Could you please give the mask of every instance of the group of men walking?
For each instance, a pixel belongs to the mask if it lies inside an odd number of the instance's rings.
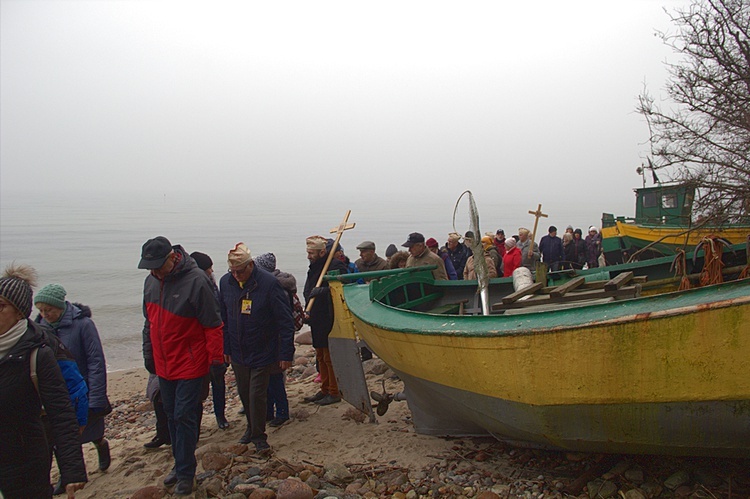
[[[236,376],[238,390],[248,426],[239,442],[254,445],[257,453],[263,455],[270,453],[265,430],[267,418],[267,392],[271,374],[291,368],[294,352],[294,333],[293,302],[275,275],[265,270],[253,260],[250,250],[244,243],[237,243],[227,254],[228,272],[220,278],[218,287],[181,245],[174,245],[165,237],[157,236],[143,245],[138,267],[149,271],[144,284],[143,308],[145,320],[143,331],[143,352],[146,369],[157,375],[162,404],[166,414],[175,465],[164,480],[165,486],[175,485],[174,494],[184,495],[192,493],[197,464],[195,456],[202,410],[202,387],[211,368],[231,364]],[[310,306],[303,319],[310,327],[321,379],[321,391],[306,400],[321,406],[341,401],[328,348],[328,336],[333,324],[332,303],[327,283],[317,284],[327,261],[326,239],[321,236],[312,236],[306,239],[307,255],[310,264],[303,296]],[[347,270],[341,261],[331,259],[329,270]]]

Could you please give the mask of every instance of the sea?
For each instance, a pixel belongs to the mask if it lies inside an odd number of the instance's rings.
[[[39,286],[57,282],[67,290],[67,300],[89,305],[102,340],[109,372],[142,366],[141,335],[143,325],[142,292],[146,271],[137,269],[142,243],[161,234],[190,252],[201,251],[212,257],[217,279],[226,272],[226,254],[238,241],[246,242],[253,255],[269,252],[275,253],[278,268],[295,276],[300,292],[304,285],[308,264],[304,239],[311,235],[336,236],[330,232],[342,223],[347,212],[354,228],[343,232],[341,242],[346,254],[354,261],[359,257],[356,245],[365,240],[374,241],[381,257],[391,242],[400,248],[410,232],[419,232],[444,244],[450,231],[464,232],[470,229],[468,196],[452,195],[417,195],[410,197],[355,193],[330,195],[306,193],[289,194],[261,191],[250,195],[243,193],[219,196],[193,192],[143,192],[81,193],[63,192],[51,194],[3,192],[0,202],[0,266],[3,270],[11,262],[32,265],[39,273]],[[536,209],[536,205],[507,205],[500,199],[476,199],[481,231],[494,233],[500,227],[510,236],[521,226],[532,228],[535,218],[527,213]],[[561,233],[568,224],[585,229],[592,224],[597,226],[602,212],[563,203],[539,223],[537,242],[549,224],[556,224]]]

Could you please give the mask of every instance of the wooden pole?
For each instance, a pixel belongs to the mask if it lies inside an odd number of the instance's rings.
[[[542,213],[541,209],[542,205],[538,203],[538,207],[536,211],[530,211],[527,213],[534,215],[535,219],[533,231],[531,234],[531,243],[529,247],[529,257],[532,257],[533,253],[533,246],[538,226],[538,222],[540,217],[548,217],[547,214]]]
[[[316,287],[320,287],[326,274],[340,241],[344,231],[355,228],[356,223],[348,223],[348,219],[352,210],[348,210],[339,226],[330,230],[330,233],[337,233],[336,237],[329,253],[326,261],[316,284]],[[313,296],[307,303],[305,311],[309,313],[315,300]]]

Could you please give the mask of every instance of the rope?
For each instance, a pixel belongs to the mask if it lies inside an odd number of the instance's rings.
[[[705,237],[701,242],[704,249],[704,264],[703,269],[700,274],[700,281],[701,286],[705,286],[715,284],[723,283],[723,275],[722,270],[724,266],[722,259],[723,247],[724,245],[720,239],[715,237]]]

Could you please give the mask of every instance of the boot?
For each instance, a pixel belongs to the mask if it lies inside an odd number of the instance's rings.
[[[111,457],[110,452],[109,443],[104,437],[97,442],[94,442],[96,448],[98,453],[99,459],[99,469],[102,471],[106,471],[110,467],[111,461]]]

